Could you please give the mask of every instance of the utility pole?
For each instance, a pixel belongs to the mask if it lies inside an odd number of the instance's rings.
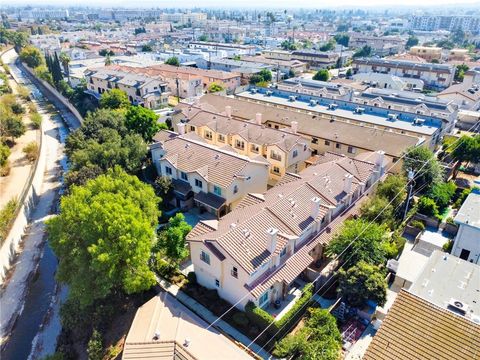
[[[177,98],[177,102],[181,101],[178,99],[180,99],[179,96],[179,79],[177,74],[176,81],[176,86]]]
[[[406,216],[407,216],[409,204],[413,187],[414,172],[411,170],[409,170],[408,175],[408,184],[409,182],[408,197],[407,195],[405,210],[403,220],[405,220]]]

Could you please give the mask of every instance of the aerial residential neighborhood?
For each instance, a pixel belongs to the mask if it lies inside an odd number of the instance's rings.
[[[229,4],[215,0],[193,3],[87,1],[39,0],[14,2],[6,0],[0,5],[0,358],[8,360],[233,360],[237,359],[376,360],[480,360],[480,3],[476,0],[378,1],[272,2],[256,3],[249,0]]]

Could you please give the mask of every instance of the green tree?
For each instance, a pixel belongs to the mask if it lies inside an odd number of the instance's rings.
[[[404,202],[407,196],[407,183],[405,177],[401,175],[390,175],[382,182],[377,186],[376,195],[377,196],[384,198],[390,202],[393,208],[397,208],[401,204]]]
[[[371,223],[362,219],[346,220],[338,233],[333,239],[326,248],[326,255],[331,256],[342,254],[341,258],[345,260],[345,267],[348,268],[361,261],[376,265],[385,262],[387,254],[387,248],[389,244],[386,226],[375,223]]]
[[[61,52],[60,55],[59,59],[62,65],[64,71],[67,76],[67,78],[70,78],[69,65],[69,64],[71,60],[69,56],[69,55],[64,52]]]
[[[175,66],[180,66],[180,63],[178,58],[174,56],[169,58],[165,61],[165,64]]]
[[[11,152],[9,147],[0,142],[0,168],[6,165]]]
[[[22,120],[19,116],[12,114],[5,116],[0,117],[0,134],[6,137],[10,137],[13,143],[17,137],[18,138],[24,134],[26,130],[26,128]]]
[[[330,51],[334,49],[336,45],[336,43],[335,39],[330,39],[328,42],[319,48],[320,51]]]
[[[464,74],[469,70],[469,67],[465,64],[459,64],[461,65],[457,65],[455,69],[454,79],[457,81],[462,82],[464,78]]]
[[[439,212],[443,212],[448,206],[452,198],[455,194],[457,188],[454,182],[450,181],[451,182],[441,183],[436,184],[429,190],[428,197],[432,199],[435,203],[438,208]]]
[[[209,40],[207,36],[208,35],[203,34],[199,36],[198,41],[204,42],[208,42]]]
[[[223,85],[219,83],[215,82],[212,82],[208,87],[208,92],[210,93],[214,93],[223,91],[224,89]]]
[[[357,307],[361,307],[365,304],[367,300],[372,300],[382,306],[386,303],[386,296],[387,284],[384,271],[380,267],[361,261],[359,263],[347,270],[341,269],[339,272],[339,294],[351,305]]]
[[[419,44],[419,39],[416,37],[412,35],[410,35],[406,43],[406,49],[410,49],[410,48]]]
[[[95,329],[94,329],[91,337],[87,345],[87,349],[88,359],[91,360],[102,360],[103,356],[103,344],[102,337],[100,333],[100,332]]]
[[[181,213],[177,213],[174,217],[170,218],[166,229],[160,234],[156,248],[164,253],[171,263],[176,267],[182,260],[188,256],[188,247],[185,240],[186,236],[191,230],[191,226],[185,221],[185,216]]]
[[[85,186],[73,186],[69,195],[62,197],[60,214],[47,222],[47,228],[50,244],[59,260],[57,279],[68,284],[71,298],[77,299],[82,306],[88,306],[98,299],[104,299],[113,292],[123,291],[129,294],[149,289],[156,282],[148,264],[159,213],[157,207],[159,200],[150,186],[142,183],[137,177],[129,175],[118,166],[107,173],[87,182]]]
[[[434,200],[429,198],[425,196],[423,196],[419,199],[418,204],[418,212],[424,215],[432,217],[438,217],[439,213],[438,208]]]
[[[313,76],[313,80],[324,81],[328,81],[330,77],[329,71],[326,69],[321,69]]]
[[[139,106],[130,106],[127,111],[125,117],[125,123],[128,129],[142,136],[143,139],[147,142],[151,142],[155,134],[161,129],[161,125],[158,121],[158,115],[153,111],[149,109]]]
[[[335,318],[326,309],[310,308],[304,327],[294,334],[287,336],[276,344],[273,354],[277,357],[282,358],[294,358],[306,360],[316,359],[329,360],[338,360],[341,347],[341,336]]]
[[[367,45],[365,45],[360,49],[356,51],[353,55],[354,58],[361,57],[368,57],[372,55],[373,53],[373,51],[371,47]]]
[[[266,69],[263,69],[257,74],[262,77],[263,81],[264,81],[268,82],[272,80],[272,72],[270,70]]]
[[[422,146],[408,148],[403,164],[403,169],[405,176],[408,174],[409,170],[413,171],[415,177],[414,180],[414,185],[415,189],[425,186],[427,190],[435,184],[442,181],[443,177],[443,169],[433,153],[433,152],[426,147]]]
[[[153,50],[152,46],[147,44],[146,44],[142,46],[142,50],[140,51],[145,52],[152,52]]]
[[[373,196],[367,201],[363,203],[360,209],[361,216],[363,220],[370,221],[374,221],[379,224],[385,224],[391,228],[394,224],[393,225],[394,215],[394,207],[389,202],[386,198],[378,196]]]
[[[22,61],[28,66],[33,69],[45,63],[45,60],[40,50],[32,46],[28,46],[21,50],[21,51],[19,55],[21,61]]]
[[[454,147],[451,153],[453,157],[457,160],[462,162],[464,161],[476,163],[480,163],[480,135],[471,136],[463,135],[460,139],[458,145]]]
[[[48,66],[42,65],[40,65],[34,69],[35,75],[39,78],[47,82],[51,85],[54,86],[54,81],[51,73],[47,67]]]
[[[105,92],[101,95],[100,102],[100,108],[115,109],[127,108],[131,105],[127,95],[123,90],[117,89],[112,89],[109,91]]]
[[[337,43],[344,46],[344,47],[348,47],[349,41],[349,35],[345,33],[335,34],[334,38],[336,42]]]

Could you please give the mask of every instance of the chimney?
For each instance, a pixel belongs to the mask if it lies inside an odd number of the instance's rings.
[[[260,113],[256,113],[256,118],[255,116],[256,124],[261,125],[262,123],[262,114]]]
[[[184,135],[185,133],[185,127],[186,127],[185,123],[180,122],[180,123],[177,124],[178,134],[180,135]]]
[[[313,197],[311,200],[311,214],[310,216],[314,219],[316,219],[318,216],[320,212],[320,207],[321,199],[317,197]]]
[[[225,107],[225,112],[227,117],[230,118],[231,118],[232,114],[232,107],[228,105],[226,106]]]
[[[293,134],[297,134],[298,126],[298,122],[294,121],[292,121],[291,124],[291,129]]]
[[[351,191],[352,187],[352,183],[353,175],[351,174],[346,174],[344,180],[344,186],[343,191],[347,194],[349,194]]]
[[[278,229],[272,228],[272,227],[267,230],[268,238],[267,246],[272,255],[274,253],[276,248],[277,238]]]
[[[381,168],[383,167],[384,159],[385,152],[381,150],[377,150],[379,151],[376,151],[376,156],[375,165],[376,165]]]

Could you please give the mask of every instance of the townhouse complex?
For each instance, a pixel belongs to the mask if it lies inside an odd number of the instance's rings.
[[[321,274],[314,270],[313,264],[325,260],[324,249],[333,235],[334,229],[346,218],[354,214],[355,205],[374,181],[384,174],[384,157],[383,152],[371,153],[368,161],[327,153],[322,160],[297,174],[290,174],[284,177],[281,182],[263,194],[250,194],[230,213],[218,220],[199,222],[187,237],[191,252],[191,257],[198,282],[205,287],[217,290],[220,296],[241,309],[250,301],[261,307],[266,307],[271,303],[284,298],[295,279],[305,272],[314,277]]]

